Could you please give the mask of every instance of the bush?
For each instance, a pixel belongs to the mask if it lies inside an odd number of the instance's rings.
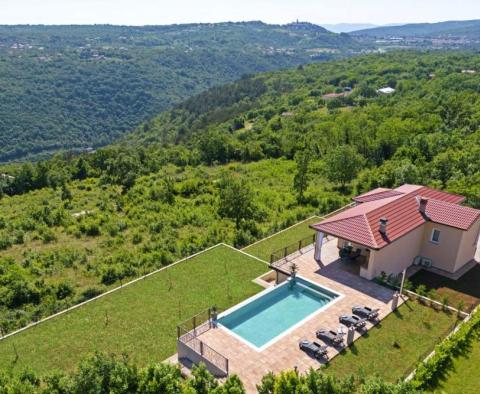
[[[42,228],[40,235],[43,242],[44,243],[46,244],[57,240],[57,238],[55,234],[52,230],[48,228],[44,228],[43,230]]]
[[[78,301],[79,302],[83,302],[87,300],[91,299],[103,293],[103,289],[96,287],[89,287],[81,293],[81,295]]]
[[[73,295],[74,293],[74,289],[72,285],[70,283],[66,282],[61,282],[57,287],[56,291],[56,295],[57,299],[62,300]]]
[[[10,238],[4,233],[0,234],[0,250],[5,250],[12,246],[12,242]]]
[[[135,245],[141,243],[143,239],[142,235],[138,232],[137,232],[133,234],[132,239],[132,243]]]
[[[89,236],[99,236],[101,232],[98,224],[93,222],[92,222],[85,224],[85,228],[84,233]]]
[[[116,282],[119,278],[119,276],[117,270],[113,267],[108,267],[103,271],[102,278],[102,283],[107,286],[112,284]]]

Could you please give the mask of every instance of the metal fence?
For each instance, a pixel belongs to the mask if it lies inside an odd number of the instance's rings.
[[[177,337],[180,338],[181,333],[190,333],[193,335],[197,336],[207,331],[211,328],[211,319],[214,308],[207,308],[194,316],[188,319],[181,323],[177,327]]]
[[[307,237],[273,252],[270,257],[270,264],[285,258],[290,255],[314,243],[315,241],[315,234],[310,235],[312,236]]]
[[[212,317],[214,313],[219,313],[219,309],[208,308],[189,319],[181,323],[177,327],[177,339],[187,346],[193,351],[228,375],[229,365],[229,360],[224,356],[198,338],[198,336],[204,333],[213,327],[212,322]]]

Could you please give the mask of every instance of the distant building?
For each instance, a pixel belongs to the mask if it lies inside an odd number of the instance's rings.
[[[14,177],[8,174],[4,173],[3,173],[1,175],[0,173],[0,177],[3,179],[12,180],[16,179]]]
[[[328,100],[336,98],[344,97],[347,94],[344,92],[340,92],[342,93],[331,93],[325,94],[321,97],[325,100]]]
[[[396,90],[393,88],[389,87],[385,87],[377,90],[377,93],[381,94],[388,95],[395,93]]]
[[[475,70],[469,69],[466,69],[462,70],[462,73],[467,74],[475,74],[476,72]]]

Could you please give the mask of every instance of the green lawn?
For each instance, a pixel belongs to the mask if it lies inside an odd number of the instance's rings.
[[[455,393],[478,393],[480,386],[480,375],[478,372],[478,368],[480,364],[480,341],[478,340],[473,342],[471,349],[464,355],[453,360],[453,367],[441,381],[437,383],[437,387],[432,391],[437,394],[444,393],[452,394]]]
[[[255,244],[244,249],[248,253],[253,255],[266,261],[270,261],[270,256],[273,252],[296,242],[311,235],[315,232],[308,227],[310,224],[317,223],[322,220],[318,217],[315,217],[294,226],[286,230],[276,234],[269,238]]]
[[[5,340],[0,342],[0,369],[6,369],[11,366],[18,371],[28,366],[41,374],[55,369],[70,370],[86,355],[96,350],[119,354],[125,352],[129,354],[132,360],[142,365],[161,361],[175,353],[176,325],[181,321],[212,305],[220,307],[229,307],[262,290],[260,286],[252,283],[252,279],[267,271],[268,267],[264,264],[239,252],[225,246],[220,246],[116,292]],[[14,346],[19,356],[17,363],[12,363],[15,359]]]
[[[333,359],[325,372],[343,377],[349,374],[364,373],[368,375],[373,375],[377,374],[386,380],[394,382],[413,370],[419,360],[424,358],[440,340],[444,338],[455,323],[456,318],[454,314],[447,314],[412,301],[409,301],[395,312],[391,314],[378,325],[370,330],[364,337],[359,339],[348,349]]]

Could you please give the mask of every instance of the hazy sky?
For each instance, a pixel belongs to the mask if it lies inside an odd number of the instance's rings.
[[[447,20],[480,19],[480,0],[295,0],[158,0],[0,0],[0,24],[84,24],[101,23],[133,25],[231,21],[260,20],[271,23],[286,23],[297,19],[314,23],[365,22],[379,24],[413,22],[431,22]]]

